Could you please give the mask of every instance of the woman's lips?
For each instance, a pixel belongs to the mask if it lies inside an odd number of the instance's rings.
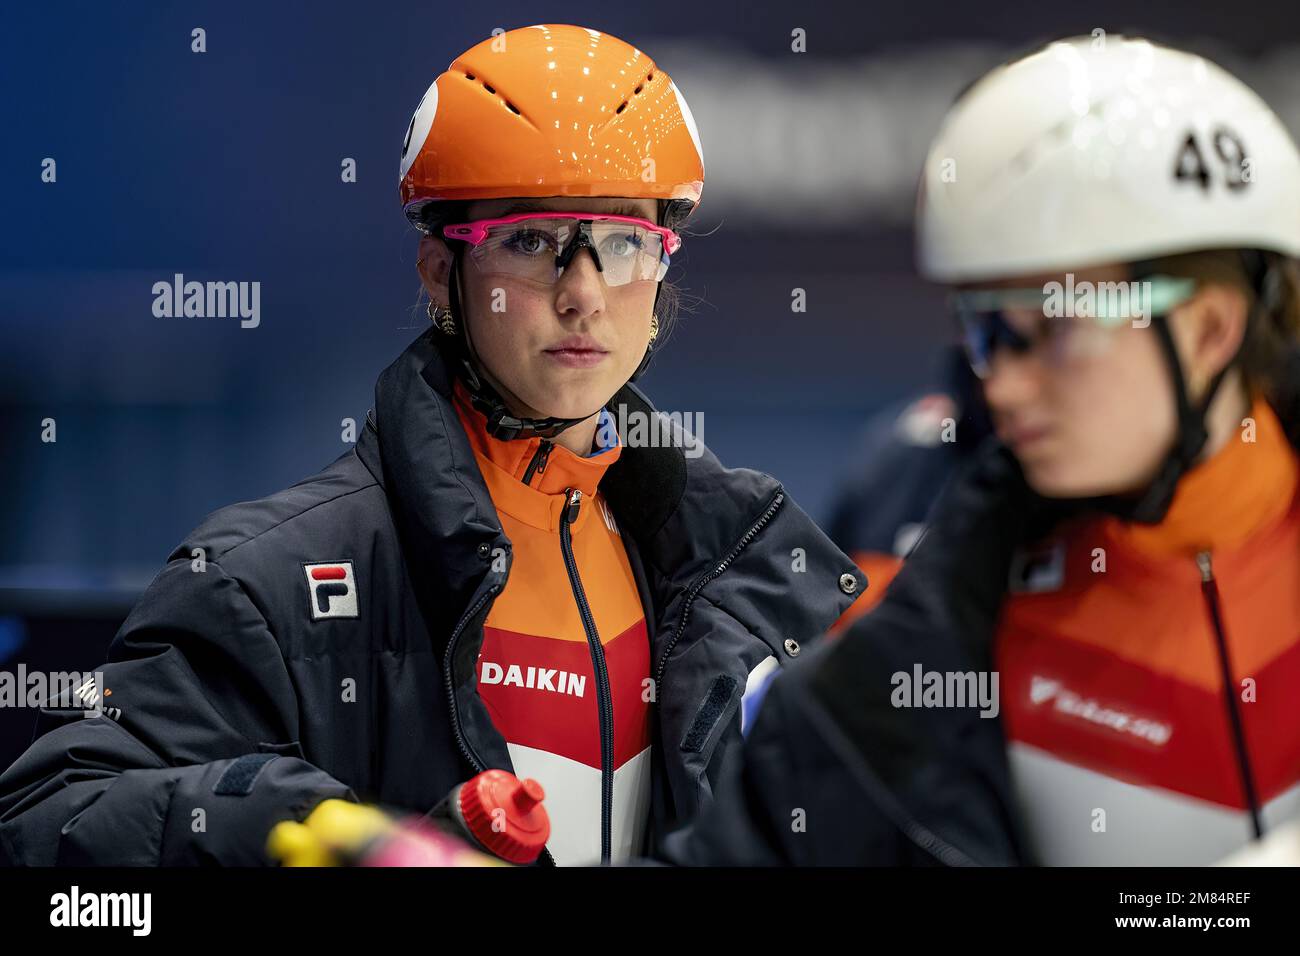
[[[1003,442],[1014,450],[1019,451],[1039,443],[1050,434],[1050,428],[1042,425],[1035,426],[1025,426],[1005,427],[999,430]]]
[[[589,368],[598,364],[606,358],[609,353],[600,349],[588,347],[561,347],[547,350],[543,352],[559,364],[573,368]]]

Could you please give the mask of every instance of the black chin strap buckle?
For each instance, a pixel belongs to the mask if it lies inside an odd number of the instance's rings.
[[[478,392],[471,392],[471,403],[475,409],[483,413],[486,419],[486,431],[493,438],[505,441],[530,439],[536,437],[549,439],[584,419],[566,419],[553,417],[538,419],[519,418],[510,414],[503,403]]]

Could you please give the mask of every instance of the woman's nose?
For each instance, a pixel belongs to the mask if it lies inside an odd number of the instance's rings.
[[[601,311],[605,303],[605,285],[601,272],[598,268],[593,249],[585,247],[577,251],[557,281],[556,309],[561,313],[574,313],[585,315]]]
[[[983,381],[985,400],[993,410],[1010,410],[1015,407],[1036,401],[1040,398],[1043,370],[1041,361],[1031,352],[1018,352],[1008,348],[997,348],[989,359],[989,371]]]

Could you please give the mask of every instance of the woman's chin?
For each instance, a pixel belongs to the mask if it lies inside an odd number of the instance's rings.
[[[570,419],[584,419],[598,412],[610,398],[601,392],[590,390],[579,394],[567,395],[558,400],[554,395],[534,407],[539,410],[541,417],[548,417]]]
[[[1021,463],[1026,481],[1035,493],[1044,497],[1058,499],[1082,499],[1125,494],[1131,490],[1131,482],[1120,480],[1110,480],[1082,468],[1071,467],[1068,463],[1045,462]]]
[[[571,418],[585,418],[595,413],[607,403],[620,386],[621,382],[593,382],[590,375],[585,381],[574,381],[572,376],[565,376],[559,380],[553,375],[548,380],[530,391],[535,400],[528,403],[543,413],[544,417]]]

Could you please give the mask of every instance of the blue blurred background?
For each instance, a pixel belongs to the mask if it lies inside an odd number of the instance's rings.
[[[27,4],[0,12],[0,532],[0,665],[89,670],[168,553],[205,514],[231,501],[261,497],[312,473],[345,451],[341,420],[364,421],[377,375],[425,326],[414,265],[416,236],[401,217],[396,188],[400,143],[419,96],[456,55],[498,28],[567,21],[613,33],[643,49],[671,74],[694,109],[708,169],[703,203],[670,274],[693,304],[642,382],[661,409],[704,413],[704,439],[725,462],[775,473],[813,516],[825,516],[837,475],[870,413],[923,387],[948,332],[940,295],[912,275],[910,213],[923,150],[952,98],[984,69],[1053,37],[1102,30],[1143,34],[1204,52],[1253,83],[1295,132],[1300,126],[1300,11],[1217,2],[1089,3],[1055,10],[1037,2],[882,4],[516,3],[325,3]],[[152,285],[178,273],[188,280],[261,282],[261,325],[245,329],[237,319],[154,318]],[[0,769],[15,757],[31,722],[0,713]],[[207,52],[190,52],[193,28],[206,30]],[[806,290],[807,312],[791,312],[792,289]],[[806,54],[790,51],[794,29],[806,30]],[[44,159],[57,161],[57,182],[41,182]],[[57,421],[57,442],[41,441],[45,418]],[[356,160],[357,182],[342,182],[341,163]]]

